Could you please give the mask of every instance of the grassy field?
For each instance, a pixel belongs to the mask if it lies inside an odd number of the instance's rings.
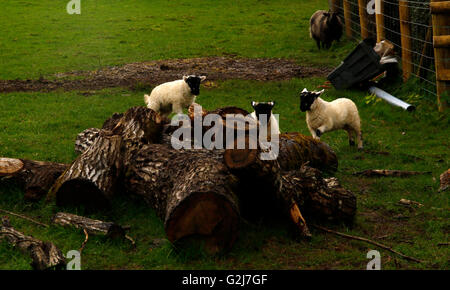
[[[346,50],[335,51],[318,55],[314,43],[310,41],[306,26],[310,16],[318,8],[327,8],[327,1],[322,0],[300,1],[275,1],[261,0],[225,1],[210,1],[202,0],[180,1],[148,0],[144,1],[128,0],[81,0],[81,15],[69,15],[66,11],[67,0],[51,0],[33,1],[7,1],[0,11],[0,67],[0,78],[9,79],[45,76],[52,73],[76,70],[96,69],[105,66],[158,59],[181,58],[216,55],[234,55],[246,57],[276,57],[295,58],[302,62],[323,64],[338,63]]]
[[[349,147],[345,132],[339,131],[326,134],[321,138],[335,150],[339,158],[339,170],[336,174],[343,184],[358,196],[358,212],[354,226],[327,225],[342,232],[367,237],[386,244],[403,253],[427,261],[420,264],[404,260],[388,252],[357,241],[350,241],[314,230],[311,242],[293,239],[288,226],[278,221],[264,221],[242,225],[239,238],[229,254],[211,257],[193,249],[180,252],[169,244],[156,245],[165,235],[162,223],[151,209],[137,202],[122,198],[116,199],[112,211],[91,216],[131,226],[130,234],[138,243],[134,250],[127,242],[109,241],[104,238],[91,236],[82,254],[82,269],[365,269],[367,262],[366,253],[371,249],[381,250],[382,269],[449,269],[449,248],[438,243],[447,243],[450,230],[448,191],[438,193],[439,174],[449,168],[449,114],[438,114],[432,98],[420,95],[420,84],[412,83],[392,88],[390,92],[417,105],[417,112],[409,113],[367,96],[365,92],[328,90],[324,96],[328,101],[342,96],[354,100],[361,113],[365,150],[361,152]],[[97,69],[104,66],[159,59],[232,54],[245,57],[279,57],[292,58],[303,64],[334,67],[352,48],[355,42],[347,41],[339,43],[327,52],[318,52],[308,35],[307,23],[313,11],[327,7],[327,1],[187,1],[82,1],[82,15],[68,15],[65,10],[66,1],[9,1],[0,11],[0,79],[36,78],[66,71]],[[122,112],[132,106],[143,105],[143,94],[148,91],[114,88],[89,93],[74,91],[0,93],[0,156],[45,160],[70,163],[75,157],[73,144],[76,134],[88,127],[99,127],[113,112]],[[250,110],[250,100],[276,100],[275,113],[280,114],[281,131],[298,131],[308,135],[304,113],[300,113],[298,92],[305,87],[312,89],[324,83],[324,77],[274,82],[263,82],[243,80],[218,81],[214,88],[203,88],[197,101],[207,109],[234,105]],[[26,214],[47,223],[58,208],[51,203],[28,203],[23,201],[23,193],[11,184],[3,181],[0,187],[0,208]],[[84,239],[84,234],[72,229],[57,227],[45,229],[11,216],[11,222],[18,229],[37,238],[54,242],[64,253],[79,248]],[[29,258],[6,243],[0,241],[0,269],[30,269]],[[406,178],[364,178],[353,176],[353,172],[374,168],[431,171],[431,174]],[[402,198],[418,201],[425,206],[409,208],[396,204]]]

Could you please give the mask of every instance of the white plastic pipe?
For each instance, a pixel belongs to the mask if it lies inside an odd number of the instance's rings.
[[[391,95],[385,91],[373,86],[369,88],[369,92],[386,101],[392,105],[400,107],[410,112],[415,110],[415,106],[414,106],[403,101]]]

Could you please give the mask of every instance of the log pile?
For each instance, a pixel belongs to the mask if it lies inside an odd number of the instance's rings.
[[[105,122],[101,129],[91,128],[79,134],[75,143],[75,149],[80,155],[69,165],[33,162],[16,159],[12,160],[0,159],[0,176],[11,176],[23,181],[27,189],[36,177],[51,174],[51,178],[39,178],[46,185],[41,185],[41,191],[48,191],[47,199],[55,201],[58,206],[76,205],[94,211],[107,209],[118,192],[141,198],[154,209],[163,222],[168,239],[172,242],[193,240],[202,242],[208,252],[214,253],[231,248],[237,237],[241,215],[248,216],[265,216],[268,211],[279,211],[296,226],[301,237],[311,237],[306,221],[313,218],[351,222],[356,212],[356,198],[351,192],[345,189],[334,179],[323,179],[321,171],[337,171],[337,156],[328,145],[297,133],[281,134],[279,142],[279,157],[274,160],[262,160],[261,155],[265,151],[251,141],[248,132],[258,124],[243,118],[235,119],[236,123],[229,124],[224,117],[228,114],[249,114],[244,110],[233,107],[221,108],[210,112],[203,110],[200,115],[194,115],[194,109],[190,107],[190,120],[201,120],[213,113],[219,116],[218,122],[222,122],[224,130],[232,130],[237,137],[234,145],[241,141],[246,145],[245,149],[228,148],[224,139],[225,149],[174,149],[171,145],[171,136],[178,126],[170,126],[155,111],[142,107],[135,107],[122,114],[115,114]],[[209,124],[203,125],[201,131],[202,137],[213,127]],[[72,218],[60,217],[62,223],[77,223]],[[238,135],[240,129],[244,134]]]

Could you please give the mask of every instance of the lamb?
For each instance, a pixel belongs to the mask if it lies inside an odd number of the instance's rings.
[[[310,37],[316,41],[319,51],[321,46],[326,49],[330,48],[333,41],[335,40],[339,41],[342,36],[343,31],[343,27],[342,22],[337,13],[333,12],[328,12],[324,10],[318,10],[311,16],[310,23]]]
[[[356,133],[358,144],[358,149],[363,149],[362,137],[359,113],[357,107],[352,100],[345,98],[340,98],[330,102],[325,101],[319,97],[325,91],[323,90],[318,92],[314,91],[310,92],[305,88],[301,93],[301,99],[300,108],[302,112],[306,112],[306,120],[309,130],[314,138],[320,139],[321,135],[326,132],[342,129],[347,131],[349,139],[350,147],[355,145],[353,133]]]
[[[145,95],[144,98],[148,108],[160,113],[164,117],[168,117],[173,111],[177,114],[182,114],[184,108],[188,108],[191,104],[195,103],[195,98],[200,94],[200,83],[206,79],[206,76],[189,75],[187,76],[183,76],[183,79],[173,81],[164,83],[154,88],[150,95]]]
[[[267,136],[271,138],[271,136],[275,135],[279,135],[280,133],[278,122],[274,115],[272,114],[272,110],[275,104],[276,103],[272,101],[270,102],[254,102],[253,100],[251,104],[255,111],[250,114],[250,116],[254,119],[259,121],[261,116],[259,116],[264,114],[266,115],[267,127]],[[270,118],[267,117],[270,116]]]

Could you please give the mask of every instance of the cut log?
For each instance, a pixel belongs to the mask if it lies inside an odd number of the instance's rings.
[[[64,173],[58,178],[48,194],[49,199],[56,198],[56,204],[59,206],[85,206],[88,211],[109,208],[111,199],[115,192],[116,188],[116,184],[120,175],[122,166],[122,155],[121,151],[122,137],[117,135],[107,136],[103,131],[90,147],[80,155]]]
[[[102,131],[107,135],[119,135],[123,137],[124,141],[129,142],[146,144],[153,143],[161,143],[163,126],[167,120],[162,119],[160,115],[152,110],[145,107],[133,107],[123,114],[114,113],[109,119],[104,122],[102,129],[92,128],[87,129],[77,135],[75,143],[75,151],[80,154],[90,147]]]
[[[305,215],[306,219],[313,218],[324,220],[342,221],[351,224],[356,213],[356,196],[350,191],[345,189],[341,186],[336,178],[327,179],[323,179],[319,170],[308,166],[303,166],[299,169],[282,174],[283,187],[280,194],[285,201],[291,198],[297,203],[302,211]]]
[[[256,134],[257,122],[249,116],[247,111],[236,107],[227,107],[221,108],[211,111],[207,111],[203,109],[200,110],[200,105],[194,104],[189,107],[189,115],[191,122],[191,126],[192,130],[191,135],[192,145],[196,144],[203,144],[203,147],[209,149],[203,142],[205,134],[212,128],[217,126],[216,121],[220,123],[221,128],[222,126],[222,131],[216,133],[222,133],[223,139],[222,137],[223,143],[220,145],[222,150],[227,146],[226,139],[227,133],[230,135],[238,136],[238,132],[248,136],[250,130],[254,129]],[[195,129],[194,130],[196,121],[201,124],[201,140],[196,140]],[[169,135],[181,126],[171,126],[164,131]],[[209,114],[209,121],[212,121],[211,125],[205,125],[204,120]],[[170,144],[170,138],[164,137],[164,144]],[[196,109],[200,112],[199,116],[194,116],[194,110]],[[208,138],[212,138],[212,141],[215,141],[216,135],[212,133],[212,136],[208,136]],[[211,118],[213,114],[217,118]],[[227,123],[227,116],[229,117]]]
[[[221,159],[222,155],[206,150],[175,150],[167,145],[153,144],[146,145],[132,156],[133,162],[129,164],[125,179],[125,186],[129,193],[143,197],[148,204],[155,209],[160,218],[164,221],[165,230],[169,241],[182,243],[192,239],[199,239],[204,242],[205,249],[210,253],[214,253],[229,249],[233,244],[237,236],[239,219],[239,212],[237,199],[232,190],[236,185],[236,180],[228,171]]]
[[[8,218],[2,218],[2,223],[0,226],[0,239],[4,238],[12,245],[29,254],[32,259],[32,267],[37,270],[56,269],[64,269],[66,264],[65,258],[60,250],[51,242],[44,242],[29,236],[27,236],[13,228],[10,224]]]
[[[163,126],[163,120],[158,113],[145,107],[133,107],[128,110],[111,130],[114,135],[120,135],[126,141],[132,141],[130,140],[138,141],[144,144],[156,143],[160,143]]]
[[[7,158],[0,158],[0,176],[4,176],[13,175],[21,170],[24,166],[23,162],[19,159]]]
[[[67,164],[54,163],[50,162],[34,161],[22,159],[0,158],[0,176],[11,178],[19,184],[25,191],[24,198],[29,201],[36,201],[45,196],[57,178],[68,168]]]
[[[85,229],[89,234],[100,235],[104,235],[111,238],[124,238],[126,233],[124,228],[116,223],[110,222],[106,222],[99,220],[92,219],[68,213],[59,212],[53,217],[52,221],[53,223],[64,226],[72,226],[79,229]]]
[[[290,133],[280,134],[279,151],[278,159],[280,166],[283,171],[297,170],[304,164],[308,162],[308,166],[329,172],[335,172],[338,167],[338,160],[334,151],[325,143],[308,136],[296,132],[294,133]]]
[[[236,138],[233,142],[232,149],[226,149],[224,153],[224,161],[227,167],[231,170],[236,170],[243,169],[248,167],[252,164],[258,161],[260,150],[258,152],[256,144],[251,145],[252,139],[248,136],[244,135],[240,138]],[[246,145],[244,149],[237,149],[241,138],[243,139],[242,143]],[[256,149],[250,149],[254,147]]]
[[[159,114],[150,109],[143,107],[132,107],[119,118],[120,114],[116,114],[103,126],[109,128],[115,126],[110,130],[101,129],[97,136],[90,134],[96,138],[86,138],[84,143],[79,141],[80,148],[87,148],[58,179],[50,190],[48,195],[49,199],[55,198],[58,206],[76,205],[83,205],[88,211],[105,209],[109,208],[111,199],[117,190],[117,183],[124,167],[127,163],[132,161],[129,156],[145,144],[160,141],[163,127],[162,121]]]
[[[83,153],[88,148],[89,148],[98,137],[101,131],[100,129],[94,128],[89,128],[78,134],[75,141],[75,152],[79,154]]]
[[[406,177],[410,176],[427,174],[431,174],[431,172],[425,172],[411,171],[395,170],[375,169],[369,169],[371,170],[366,170],[354,173],[353,175],[359,175],[369,177]]]

